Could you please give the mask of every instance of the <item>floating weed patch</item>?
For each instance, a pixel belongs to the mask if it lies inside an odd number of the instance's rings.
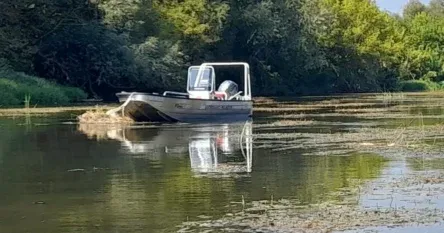
[[[293,126],[300,126],[309,125],[313,124],[313,121],[307,120],[301,120],[283,119],[278,119],[278,120],[268,123],[260,124],[256,125],[256,128],[264,128],[280,126],[288,126],[286,127]]]
[[[360,108],[358,109],[354,108],[350,109],[339,108],[334,110],[334,111],[340,113],[349,113],[353,114],[360,113],[364,114],[369,113],[383,113],[390,112],[391,110],[387,108]]]
[[[294,202],[287,200],[277,200],[275,201],[262,201],[249,204],[250,207],[241,212],[232,214],[227,214],[224,218],[216,220],[195,221],[186,222],[179,226],[178,232],[205,232],[210,231],[237,232],[276,232],[315,233],[361,229],[365,227],[378,226],[401,226],[406,225],[412,221],[424,223],[434,223],[443,221],[444,210],[435,210],[431,211],[425,208],[411,209],[383,207],[375,209],[371,208],[360,208],[350,203],[344,203],[340,205],[333,203],[325,203],[303,207]],[[349,196],[353,196],[355,191],[348,190]],[[246,231],[242,231],[242,229],[249,229]]]
[[[255,103],[272,103],[276,102],[276,99],[267,97],[255,97],[254,99]]]
[[[41,108],[37,107],[21,108],[16,108],[0,109],[0,116],[3,117],[14,117],[30,115],[35,116],[45,116],[57,113],[67,112],[74,111],[91,111],[99,108],[100,109],[106,110],[111,109],[111,106],[75,106],[71,107],[51,107],[45,108],[41,107]]]
[[[278,114],[267,116],[268,117],[263,117],[263,119],[296,119],[305,118],[307,115],[304,113],[301,113],[297,114],[284,114],[276,115]]]
[[[254,112],[266,112],[271,113],[288,112],[307,111],[311,111],[318,110],[318,108],[313,107],[297,106],[293,106],[295,107],[277,108],[266,108],[258,107],[254,108]]]
[[[98,109],[94,110],[91,110],[87,111],[78,117],[78,121],[81,123],[94,124],[131,124],[135,122],[132,119],[128,117],[115,114],[111,115],[102,109]]]
[[[370,182],[359,179],[347,179],[349,187],[341,188],[327,194],[325,199],[330,201],[325,201],[315,204],[304,205],[296,199],[275,199],[246,202],[242,201],[242,211],[228,213],[218,220],[206,220],[188,221],[178,226],[178,232],[201,232],[212,231],[235,232],[267,232],[324,233],[337,231],[356,230],[379,226],[394,227],[407,226],[411,224],[432,224],[444,222],[444,208],[430,203],[430,201],[438,199],[444,192],[444,176],[439,172],[412,172],[401,176],[391,176]],[[409,203],[409,199],[414,199],[414,203]],[[362,200],[366,200],[365,204],[361,204]],[[398,198],[394,198],[395,193]]]
[[[406,93],[385,93],[377,95],[376,96],[375,94],[374,99],[384,101],[393,101],[393,100],[397,101],[401,100],[405,100],[407,96]]]
[[[309,125],[313,124],[313,121],[305,120],[300,121],[296,120],[292,120],[284,119],[285,120],[281,120],[271,123],[272,126],[292,126],[305,125]]]
[[[265,127],[260,129],[264,129],[255,134],[255,144],[264,148],[272,148],[273,151],[280,151],[299,150],[304,149],[304,154],[317,154],[321,151],[341,150],[344,152],[363,151],[379,153],[396,150],[406,152],[410,151],[416,153],[405,153],[405,155],[412,155],[416,156],[422,152],[429,151],[437,151],[440,147],[440,141],[444,134],[444,129],[441,127],[422,125],[417,126],[405,126],[394,129],[389,129],[374,127],[367,127],[357,128],[353,131],[342,133],[318,133],[314,132],[306,133],[302,132],[280,133],[274,133]],[[268,147],[264,144],[271,144],[275,146]],[[394,155],[400,156],[396,152]],[[274,128],[273,131],[280,128]],[[273,139],[272,143],[269,139]]]

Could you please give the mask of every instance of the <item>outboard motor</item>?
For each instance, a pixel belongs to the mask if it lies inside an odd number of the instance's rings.
[[[224,92],[226,95],[228,100],[231,96],[232,96],[238,93],[238,85],[234,82],[230,80],[227,80],[223,82],[219,85],[218,92]]]

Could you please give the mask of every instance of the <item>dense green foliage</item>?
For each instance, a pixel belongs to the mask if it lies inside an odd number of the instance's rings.
[[[425,91],[429,91],[433,90],[433,84],[432,86],[430,82],[427,82],[423,80],[411,80],[407,81],[401,81],[399,84],[399,90],[401,91],[410,92]]]
[[[253,95],[293,95],[353,92],[396,91],[402,83],[440,82],[444,80],[444,0],[433,0],[426,6],[416,0],[411,0],[401,17],[381,11],[371,0],[189,0],[100,0],[48,0],[5,0],[0,2],[3,13],[0,17],[0,64],[9,64],[14,70],[84,89],[92,97],[113,98],[116,91],[143,91],[184,90],[187,66],[206,61],[247,61],[252,67]]]
[[[59,85],[43,79],[16,72],[6,71],[0,71],[0,107],[5,106],[24,106],[27,100],[29,105],[36,106],[42,105],[46,106],[51,105],[65,105],[69,103],[76,102],[86,98],[87,94],[82,90],[77,88]]]

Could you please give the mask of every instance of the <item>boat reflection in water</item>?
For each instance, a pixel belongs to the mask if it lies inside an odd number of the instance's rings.
[[[232,132],[233,129],[226,125],[220,128],[221,130],[214,136],[213,132],[201,133],[195,136],[191,136],[189,139],[189,153],[192,170],[198,173],[250,173],[252,169],[252,132],[251,123],[247,122],[243,127],[241,131],[236,133]],[[239,158],[238,154],[242,154],[243,162],[236,162],[234,161]]]
[[[245,123],[227,124],[219,125],[196,125],[153,127],[148,128],[144,127],[129,127],[117,129],[110,129],[106,131],[106,138],[121,141],[124,153],[130,154],[135,157],[153,160],[161,160],[170,157],[181,157],[188,154],[192,171],[198,175],[248,175],[252,170],[252,122],[248,121]],[[88,135],[88,127],[80,127],[79,130]]]

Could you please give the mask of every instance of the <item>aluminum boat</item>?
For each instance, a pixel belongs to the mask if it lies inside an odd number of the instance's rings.
[[[247,120],[252,117],[253,109],[251,90],[250,69],[249,65],[244,62],[216,62],[212,63],[204,63],[198,66],[192,66],[188,68],[187,85],[186,92],[182,92],[166,91],[162,94],[134,92],[121,92],[116,94],[122,104],[119,108],[110,111],[111,114],[121,110],[123,115],[131,118],[139,122],[223,122],[242,121]],[[243,91],[239,91],[237,83],[230,80],[224,80],[216,90],[216,75],[214,67],[217,66],[231,67],[236,66],[243,67]]]

